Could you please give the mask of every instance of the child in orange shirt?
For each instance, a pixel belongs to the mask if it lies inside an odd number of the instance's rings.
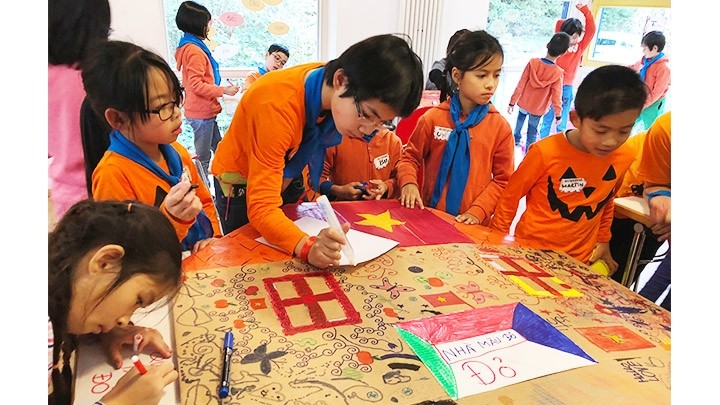
[[[643,36],[641,42],[643,57],[637,62],[629,67],[639,72],[640,76],[647,85],[649,92],[644,108],[636,123],[642,124],[642,129],[647,130],[652,124],[658,116],[664,112],[664,101],[670,85],[671,75],[668,58],[663,51],[665,47],[666,41],[664,34],[660,31],[650,31]],[[640,128],[640,124],[636,127]]]
[[[402,149],[402,141],[390,128],[382,128],[360,138],[351,138],[345,139],[338,145],[327,149],[324,167],[320,182],[320,193],[328,196],[329,200],[345,200],[395,198],[397,193],[396,178],[396,165],[401,155]]]
[[[242,91],[245,92],[259,78],[269,72],[281,69],[284,67],[288,60],[290,55],[288,48],[284,45],[274,43],[269,47],[265,56],[265,60],[264,65],[258,68],[257,71],[252,71],[247,74],[244,80]]]
[[[488,224],[501,194],[514,168],[514,144],[510,125],[490,102],[498,86],[504,56],[502,48],[497,39],[484,31],[474,31],[465,34],[459,39],[447,57],[447,69],[459,90],[438,106],[432,108],[420,117],[397,166],[397,180],[401,189],[400,202],[403,206],[410,208],[427,206],[445,211],[455,216],[456,221],[468,224]],[[422,168],[424,175],[423,183],[418,185],[418,172]]]
[[[295,225],[279,208],[285,203],[295,203],[305,190],[305,172],[309,173],[310,187],[317,190],[324,165],[326,149],[337,145],[345,138],[360,138],[378,128],[389,126],[397,116],[407,116],[419,105],[423,86],[422,62],[403,38],[387,34],[370,37],[351,46],[336,59],[325,63],[307,63],[268,74],[258,81],[243,95],[211,166],[223,229],[229,232],[249,222],[269,242],[319,268],[339,265],[341,245],[347,242],[343,234],[328,228],[321,231],[316,238],[312,238]]]
[[[609,250],[610,230],[614,208],[613,199],[622,182],[624,174],[635,158],[634,153],[625,143],[647,97],[646,87],[637,73],[625,66],[609,65],[591,71],[579,86],[574,110],[569,113],[575,129],[553,135],[533,144],[508,183],[496,210],[491,227],[507,235],[515,217],[520,199],[526,196],[526,208],[515,228],[515,240],[532,248],[560,250],[586,264],[602,259],[606,262],[612,274],[618,268]]]
[[[96,47],[84,68],[82,76],[88,99],[96,115],[105,119],[112,128],[108,150],[85,151],[92,156],[103,155],[96,168],[86,167],[92,174],[92,195],[97,200],[137,200],[160,208],[170,219],[184,250],[195,252],[209,244],[215,235],[221,235],[213,199],[201,178],[187,150],[176,141],[181,131],[182,117],[180,108],[183,102],[182,89],[176,75],[164,59],[157,55],[133,44],[120,41],[111,41]],[[83,138],[99,135],[83,132]],[[195,183],[198,189],[190,188]]]
[[[233,85],[221,86],[221,77],[218,64],[213,57],[211,51],[203,41],[207,36],[210,28],[211,14],[207,8],[193,1],[185,1],[179,7],[175,19],[177,26],[183,33],[175,53],[177,69],[181,71],[183,85],[186,91],[186,98],[184,108],[185,118],[193,129],[195,151],[201,164],[203,174],[207,179],[211,152],[214,153],[221,138],[216,118],[222,109],[218,100],[223,94],[233,96],[238,92],[239,88]]]

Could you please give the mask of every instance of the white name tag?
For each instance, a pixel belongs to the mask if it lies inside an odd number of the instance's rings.
[[[376,169],[381,169],[385,167],[389,164],[389,154],[384,154],[380,156],[379,156],[374,159],[374,165]]]
[[[559,190],[562,192],[578,192],[582,190],[585,186],[587,182],[584,178],[573,178],[569,179],[560,179],[560,185]]]
[[[451,128],[440,127],[436,126],[433,133],[435,139],[443,141],[448,141],[450,133],[453,132]]]

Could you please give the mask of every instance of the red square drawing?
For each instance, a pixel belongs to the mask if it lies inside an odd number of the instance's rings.
[[[355,310],[332,273],[326,271],[301,274],[290,274],[282,277],[264,278],[263,282],[268,293],[274,310],[286,335],[292,335],[298,333],[349,324],[361,323],[360,314]],[[309,314],[309,324],[294,325],[287,308],[304,306]],[[275,283],[291,283],[298,295],[290,298],[281,298]],[[335,315],[329,320],[323,307],[328,307],[329,305],[338,306],[342,309],[343,316],[339,317]],[[317,286],[321,281],[323,286],[321,294],[311,288],[311,283]]]
[[[591,327],[575,328],[577,332],[594,344],[607,352],[635,350],[655,347],[654,345],[624,326],[601,326],[597,327]]]

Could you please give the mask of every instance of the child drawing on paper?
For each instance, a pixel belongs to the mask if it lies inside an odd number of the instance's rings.
[[[454,215],[457,222],[469,224],[488,224],[502,193],[514,169],[514,140],[510,125],[491,102],[499,83],[504,56],[502,47],[496,38],[484,31],[474,31],[462,35],[448,54],[446,68],[457,87],[457,92],[451,93],[449,99],[430,109],[420,117],[397,166],[397,181],[401,190],[399,200],[402,205],[409,208],[430,206]],[[424,174],[422,183],[418,180],[421,170]]]
[[[99,334],[109,361],[116,369],[121,367],[123,362],[120,351],[123,345],[133,345],[135,334],[140,334],[143,338],[137,350],[151,349],[168,359],[173,353],[158,331],[130,324],[130,318],[137,309],[146,307],[166,296],[173,296],[180,285],[181,269],[181,247],[171,223],[158,209],[138,202],[104,201],[84,200],[71,207],[49,236],[48,247],[48,315],[48,391],[49,403],[70,404],[72,400],[72,371],[70,367],[70,358],[77,345],[77,336],[85,334]],[[146,374],[140,375],[136,368],[130,369],[102,399],[103,403],[157,404],[163,394],[163,388],[179,377],[170,361],[148,366]]]
[[[107,150],[100,148],[86,148],[86,156],[102,156],[95,167],[86,167],[92,174],[92,196],[97,200],[136,200],[158,207],[170,219],[184,250],[195,252],[210,244],[221,232],[213,199],[189,153],[177,140],[181,131],[184,94],[177,77],[166,61],[156,54],[136,45],[120,41],[109,41],[95,48],[84,67],[82,77],[88,100],[97,118],[105,120],[112,129]],[[84,145],[93,145],[94,133],[83,133]]]

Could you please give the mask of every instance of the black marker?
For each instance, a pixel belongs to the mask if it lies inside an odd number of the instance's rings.
[[[188,190],[185,195],[186,195],[191,191],[195,189],[199,188],[199,184],[192,184]]]
[[[225,398],[229,395],[230,389],[229,385],[230,383],[230,362],[233,351],[234,340],[234,336],[231,331],[227,331],[225,335],[223,349],[223,362],[222,367],[221,380],[220,385],[218,391],[220,398]]]

